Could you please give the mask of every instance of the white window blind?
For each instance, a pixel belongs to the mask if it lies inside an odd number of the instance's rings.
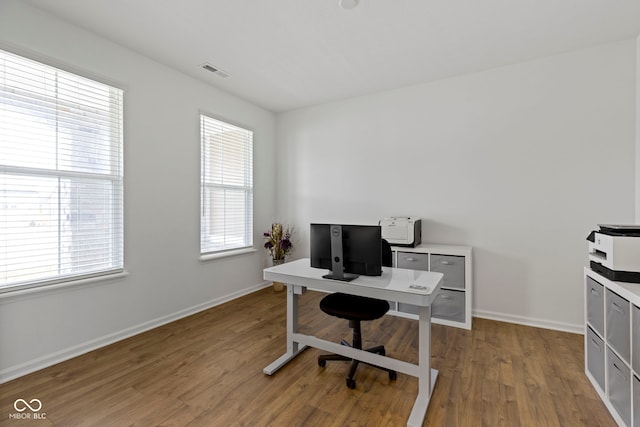
[[[253,132],[203,115],[201,119],[201,254],[251,247],[253,244]]]
[[[122,159],[123,94],[121,90],[0,50],[0,292],[123,271],[123,182]]]

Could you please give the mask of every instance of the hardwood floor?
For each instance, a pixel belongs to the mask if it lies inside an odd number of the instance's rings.
[[[324,369],[317,365],[318,350],[309,349],[272,377],[264,375],[261,369],[284,352],[286,294],[269,288],[4,384],[0,385],[0,426],[7,426],[288,426],[405,426],[417,392],[417,379],[401,374],[392,382],[386,373],[365,365],[358,368],[355,391],[345,386],[347,363],[329,362]],[[613,420],[584,375],[583,336],[480,319],[474,319],[472,332],[433,324],[432,366],[440,371],[424,426],[601,426],[616,426]],[[417,322],[386,315],[383,319],[363,324],[364,346],[384,344],[389,354],[411,362],[417,362]],[[300,298],[302,330],[335,341],[351,336],[346,322],[327,316],[318,309],[319,293],[309,292]],[[41,400],[46,419],[32,420],[9,419],[17,398]]]

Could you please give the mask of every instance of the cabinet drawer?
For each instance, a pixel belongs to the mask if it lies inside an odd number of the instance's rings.
[[[637,373],[640,373],[640,308],[634,305],[632,308],[632,363],[633,370]],[[638,412],[640,416],[640,406],[638,406]],[[636,425],[640,426],[640,424]]]
[[[418,253],[404,252],[398,251],[397,258],[397,267],[417,270],[421,270],[428,271],[428,254]]]
[[[419,315],[419,306],[414,305],[405,303],[398,303],[398,310],[399,312],[412,314]]]
[[[615,355],[611,349],[608,349],[608,380],[609,400],[627,425],[631,425],[631,374],[629,369],[620,358]]]
[[[588,370],[600,387],[603,392],[605,391],[605,345],[603,340],[589,327],[587,327],[586,345],[587,367]]]
[[[640,379],[634,375],[633,382],[634,382],[633,387],[633,397],[634,419],[634,426],[640,426]]]
[[[615,349],[625,362],[630,363],[630,343],[631,339],[630,330],[630,305],[628,301],[607,288],[606,293],[606,339],[608,344]]]
[[[459,322],[465,322],[465,293],[462,291],[449,290],[441,289],[432,304],[432,317],[447,320]],[[415,305],[403,303],[398,303],[398,311],[405,313],[415,314],[419,314],[419,307]]]
[[[460,256],[442,255],[432,254],[430,260],[430,270],[434,272],[440,272],[444,274],[442,285],[442,287],[449,288],[465,289],[465,256]]]
[[[587,318],[588,323],[602,336],[604,336],[604,286],[587,276],[586,282]]]
[[[465,292],[461,291],[441,289],[432,304],[432,317],[459,322],[465,322]]]

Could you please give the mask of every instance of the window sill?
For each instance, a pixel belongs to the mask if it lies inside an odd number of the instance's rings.
[[[13,298],[17,297],[28,296],[32,294],[41,294],[62,289],[66,289],[76,287],[80,287],[84,285],[90,285],[122,278],[128,276],[128,272],[125,271],[112,274],[93,277],[83,279],[75,280],[48,285],[38,286],[13,290],[0,291],[0,300]]]
[[[212,260],[225,258],[232,257],[245,254],[254,253],[258,251],[254,248],[246,248],[210,254],[201,255],[199,258],[200,261],[208,261]]]

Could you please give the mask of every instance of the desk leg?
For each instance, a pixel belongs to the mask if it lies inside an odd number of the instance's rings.
[[[286,284],[287,288],[287,314],[286,327],[287,331],[286,348],[286,353],[263,369],[263,372],[270,376],[307,348],[307,346],[302,346],[293,340],[293,334],[297,332],[298,328],[298,295],[306,291],[306,288],[298,285]]]
[[[432,391],[436,381],[438,372],[430,368],[431,354],[431,306],[420,307],[419,316],[419,359],[418,394],[408,421],[407,425],[411,427],[421,427],[425,418],[429,403]]]

